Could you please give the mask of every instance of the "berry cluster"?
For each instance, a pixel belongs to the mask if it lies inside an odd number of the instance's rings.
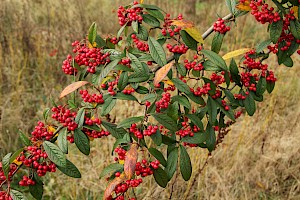
[[[230,27],[225,25],[224,21],[225,22],[222,18],[218,18],[217,22],[214,23],[213,27],[214,31],[221,33],[219,34],[224,34],[230,30]]]
[[[136,176],[138,176],[145,177],[153,174],[153,172],[150,166],[150,165],[152,166],[147,160],[143,159],[142,162],[138,162],[136,163],[135,172]],[[154,167],[156,164],[157,163],[154,163]],[[158,163],[157,167],[159,165]]]
[[[123,92],[123,94],[129,95],[135,92],[135,89],[133,88],[127,88],[129,89],[125,89],[121,92]]]
[[[210,87],[210,83],[207,83],[205,84],[201,87],[197,87],[196,89],[192,88],[190,88],[190,91],[196,96],[198,96],[207,95],[208,93],[211,89]]]
[[[156,134],[157,129],[158,131],[158,126],[155,126],[149,125],[146,130],[143,130],[143,135],[146,136],[150,136],[154,134]]]
[[[264,72],[268,69],[268,65],[266,64],[262,64],[262,62],[258,60],[257,62],[254,57],[253,59],[251,56],[251,55],[255,55],[255,50],[250,50],[250,51],[246,53],[244,57],[245,57],[245,61],[244,59],[243,63],[247,68],[248,69],[250,70],[255,69],[262,70],[262,72]]]
[[[0,200],[13,200],[11,196],[7,193],[5,192],[7,191],[0,191]]]
[[[126,150],[122,149],[121,147],[117,147],[114,151],[115,152],[118,154],[118,157],[115,157],[115,161],[121,160],[125,160]]]
[[[185,54],[188,50],[189,48],[185,45],[184,44],[178,45],[174,45],[172,46],[171,44],[167,44],[166,46],[169,51],[169,52],[181,54]]]
[[[234,98],[240,100],[245,100],[246,98],[247,97],[242,94],[234,94]]]
[[[173,37],[174,35],[179,33],[181,29],[181,27],[172,27],[172,19],[170,18],[170,14],[166,14],[166,17],[164,19],[163,30],[162,28],[161,32],[163,36],[167,36],[169,34],[170,37]],[[183,19],[181,14],[179,14],[177,18],[174,19],[176,20],[181,20]]]
[[[156,107],[156,112],[160,112],[162,108],[163,109],[169,108],[167,107],[169,106],[171,99],[171,94],[167,92],[167,93],[162,94],[162,98],[158,101],[155,103]]]
[[[187,60],[184,60],[185,65],[184,65],[187,70],[188,70],[192,69],[196,71],[200,71],[204,69],[204,67],[202,63],[200,61],[199,63],[195,61],[196,60],[190,62],[186,59]]]
[[[145,105],[148,109],[151,105],[151,102],[147,101],[146,100]]]
[[[76,75],[78,71],[76,68],[73,67],[71,63],[72,63],[72,56],[70,55],[68,55],[66,59],[63,61],[62,68],[63,72],[68,75]]]
[[[19,181],[19,185],[22,186],[24,186],[35,185],[35,181],[31,179],[25,175],[23,176],[21,181]]]
[[[31,136],[32,134],[31,141],[33,141],[34,142],[40,140],[50,140],[53,136],[53,132],[49,131],[47,131],[47,128],[46,128],[44,123],[40,121],[38,121],[38,125],[36,126],[35,127],[33,132],[32,130]]]
[[[102,130],[101,131],[91,130],[84,128],[83,131],[85,134],[92,138],[99,138],[110,135],[110,132]]]
[[[122,26],[126,24],[128,25],[126,26],[131,26],[132,21],[137,21],[141,24],[143,19],[141,15],[142,14],[143,8],[139,7],[131,8],[127,8],[127,9],[122,6],[120,6],[118,10],[118,14],[119,24]],[[134,4],[132,5],[136,5],[139,3],[136,1],[132,3]]]
[[[102,94],[89,94],[87,90],[80,90],[80,93],[82,98],[84,102],[93,103],[102,104],[104,103],[103,96]]]
[[[84,116],[84,123],[90,126],[95,125],[95,124],[100,125],[101,124],[101,120],[98,118],[91,117],[93,118],[91,118]]]
[[[175,85],[169,85],[168,87],[164,88],[164,92],[171,91],[175,91],[176,88]]]
[[[229,112],[230,108],[227,104],[225,100],[223,100],[221,101],[222,105],[227,112],[228,110]]]
[[[122,40],[122,37],[116,38],[117,37],[114,37],[110,38],[110,41],[111,43],[116,45],[118,42]]]
[[[82,44],[78,41],[76,41],[72,43],[73,48],[73,52],[77,54],[76,55],[74,59],[76,63],[80,66],[83,65],[87,67],[88,67],[87,70],[89,73],[94,73],[96,72],[96,68],[98,65],[102,65],[106,64],[110,62],[109,53],[102,53],[102,49],[98,48],[90,48],[85,45],[87,44]]]
[[[149,52],[149,45],[145,42],[140,41],[135,34],[132,34],[131,37],[133,40],[133,41],[138,49],[141,51],[147,52],[148,50]]]
[[[217,98],[221,97],[222,93],[221,91],[217,89],[218,90],[216,90],[214,95],[212,95],[210,96],[214,99],[218,99]]]
[[[72,134],[73,135],[69,135],[68,134],[67,139],[70,143],[74,143],[74,135]]]
[[[268,74],[266,78],[266,81],[271,82],[276,82],[277,79],[275,78],[274,73],[273,71],[268,71]]]
[[[126,180],[125,183],[120,183],[120,184],[116,186],[115,190],[114,190],[116,194],[122,194],[126,192],[127,192],[127,190],[131,187],[137,187],[143,182],[141,178],[137,179]]]
[[[122,63],[122,65],[130,67],[131,60],[127,58],[123,58],[120,62],[121,65]]]
[[[193,137],[195,132],[199,132],[200,130],[200,128],[194,125],[193,128],[193,130],[191,127],[189,123],[187,123],[187,119],[185,119],[185,121],[181,123],[183,127],[183,128],[176,132],[176,135],[179,135],[180,137],[184,137],[188,136]]]
[[[256,91],[256,87],[254,83],[251,83],[251,81],[252,77],[255,81],[258,81],[258,76],[257,74],[253,74],[249,72],[241,72],[241,81],[245,87],[247,87],[249,90]]]
[[[274,10],[274,7],[269,7],[269,5],[262,0],[252,0],[249,5],[252,10],[251,13],[255,18],[256,20],[262,24],[276,22],[280,20],[280,16],[279,13]],[[241,0],[244,1],[246,0]]]
[[[222,70],[222,75],[217,75],[216,73],[212,73],[211,77],[209,78],[217,85],[219,85],[225,82],[225,80],[224,76],[221,76],[225,74],[224,70],[223,72]]]
[[[12,179],[12,177],[17,168],[18,167],[14,164],[10,164],[10,167],[8,175],[8,181],[11,181]],[[6,176],[5,178],[4,172],[2,168],[2,164],[0,161],[0,184],[1,186],[3,182],[6,181]],[[1,199],[1,194],[0,197]]]
[[[109,94],[112,96],[116,95],[116,91],[114,91],[114,87],[118,84],[119,77],[115,77],[117,78],[113,81],[109,82],[106,84],[105,83],[101,84],[101,88],[105,90],[107,89]]]
[[[68,109],[64,108],[64,107],[60,105],[56,107],[53,107],[52,109],[53,115],[52,113],[52,118],[61,123],[63,126],[68,128],[68,130],[73,131],[79,126],[74,121],[77,114],[76,112],[72,112]]]
[[[130,128],[130,132],[134,134],[138,139],[142,139],[143,137],[143,136],[142,132],[138,129],[136,124],[132,124]]]

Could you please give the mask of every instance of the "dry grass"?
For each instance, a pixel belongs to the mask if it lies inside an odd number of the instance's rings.
[[[0,97],[0,156],[15,149],[20,145],[16,139],[18,127],[29,133],[41,115],[43,109],[49,105],[49,95],[56,96],[67,83],[67,78],[60,72],[60,64],[71,48],[70,44],[73,40],[82,38],[92,21],[96,21],[101,29],[102,34],[115,33],[117,29],[115,13],[117,6],[129,1],[72,0],[58,1],[27,0],[22,1],[12,0],[2,0],[0,7],[0,84],[1,88]],[[195,176],[205,162],[207,151],[191,149],[194,171],[192,178],[197,180],[193,186],[192,181],[184,182],[179,175],[174,188],[173,199],[246,199],[300,199],[300,153],[299,140],[300,96],[299,57],[292,68],[278,67],[273,57],[269,64],[275,69],[279,80],[272,95],[267,95],[264,102],[258,104],[259,108],[256,114],[252,117],[243,117],[233,126],[231,131],[209,160],[208,165],[199,176]],[[76,180],[56,174],[47,177],[46,194],[44,199],[99,199],[100,193],[106,186],[106,182],[97,178],[104,166],[113,161],[110,152],[112,145],[112,138],[106,138],[94,142],[90,157],[85,157],[74,149],[69,157],[82,171],[83,179]],[[240,19],[235,30],[226,37],[227,41],[221,51],[225,52],[242,47],[252,47],[266,37],[263,33],[266,27],[256,25],[251,17]],[[197,4],[196,24],[204,31],[216,18],[217,14],[224,15],[227,11],[220,1],[210,1]],[[154,180],[150,177],[135,192],[139,199],[167,199],[171,189],[171,184],[164,190],[155,185]],[[158,4],[165,10],[178,14],[183,10],[184,1],[156,1],[150,2]],[[137,110],[133,104],[126,104],[117,114],[118,118],[125,117]],[[53,58],[49,55],[55,48],[59,51]],[[186,194],[190,187],[192,192]]]

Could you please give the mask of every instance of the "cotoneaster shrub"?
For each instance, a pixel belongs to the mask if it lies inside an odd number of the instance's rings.
[[[97,32],[97,26],[93,22],[85,39],[72,43],[73,51],[62,64],[62,71],[67,75],[72,76],[74,81],[61,92],[60,99],[53,101],[53,107],[45,110],[43,120],[39,121],[29,137],[19,131],[24,147],[5,156],[0,164],[0,200],[19,199],[27,198],[15,188],[17,182],[21,187],[26,187],[35,199],[43,199],[43,176],[58,169],[66,175],[80,179],[81,173],[66,157],[69,145],[75,145],[84,155],[89,155],[91,140],[114,136],[115,140],[112,151],[115,157],[115,163],[109,164],[99,176],[107,179],[108,185],[102,198],[122,200],[129,188],[137,188],[146,176],[153,176],[158,185],[165,188],[178,169],[184,180],[188,181],[192,173],[192,167],[187,148],[202,148],[212,152],[227,134],[231,125],[244,113],[251,116],[255,113],[257,102],[263,101],[263,96],[266,92],[271,93],[275,85],[276,77],[264,61],[272,54],[277,54],[278,64],[293,67],[292,55],[298,50],[300,42],[299,1],[295,0],[278,2],[274,0],[275,8],[260,0],[245,1],[241,0],[238,4],[234,1],[226,0],[230,14],[217,20],[202,36],[191,22],[179,15],[175,18],[155,6],[135,2],[125,7],[119,7],[118,12],[119,23],[121,27],[116,36],[103,39]],[[228,31],[233,31],[236,18],[248,14],[259,23],[266,24],[271,39],[263,41],[255,48],[239,49],[221,56],[219,52],[224,38]],[[122,105],[122,101],[136,101],[144,114],[140,116],[134,116],[117,122],[111,121],[110,111],[118,104]],[[210,34],[214,34],[211,46],[203,42]],[[14,176],[20,172],[25,176]],[[243,57],[237,60],[237,56]]]

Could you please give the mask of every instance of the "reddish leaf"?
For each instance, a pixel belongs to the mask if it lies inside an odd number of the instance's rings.
[[[194,23],[190,21],[184,20],[172,20],[172,21],[171,25],[180,26],[178,27],[185,28],[190,28],[194,27]]]
[[[173,63],[168,63],[168,64],[159,69],[156,73],[154,79],[154,85],[160,84],[158,83],[161,82],[167,75],[173,65]]]
[[[250,6],[250,1],[248,0],[244,1],[246,2],[240,3],[235,7],[239,10],[244,11],[251,11],[252,10]]]
[[[126,154],[124,166],[124,170],[126,178],[129,179],[134,175],[136,164],[138,157],[138,151],[137,153],[138,148],[138,144],[132,144],[130,149]]]
[[[117,176],[114,180],[113,179],[107,187],[105,191],[103,196],[103,200],[107,200],[111,198],[110,197],[116,186],[121,183],[125,180],[126,180],[126,177],[124,173],[122,173],[118,178]]]
[[[79,82],[75,82],[69,85],[61,92],[60,97],[61,98],[62,98],[67,95],[71,93],[81,87],[89,83],[90,82],[84,81],[77,81]]]

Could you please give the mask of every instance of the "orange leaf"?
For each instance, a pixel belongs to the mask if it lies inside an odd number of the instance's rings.
[[[251,11],[252,10],[250,6],[250,1],[248,0],[243,3],[239,3],[236,7],[238,10],[245,11]]]
[[[69,85],[61,92],[60,97],[61,98],[62,98],[67,95],[71,93],[81,87],[89,83],[90,82],[84,81],[77,81],[79,82],[75,82]]]
[[[126,180],[126,178],[123,172],[120,176],[121,177],[116,177],[115,179],[111,181],[109,185],[107,187],[104,193],[103,200],[107,200],[110,199],[111,194],[114,190],[117,185],[121,183],[125,180]]]
[[[173,63],[168,63],[157,71],[154,78],[154,85],[156,85],[164,79],[170,70],[173,65]]]
[[[295,11],[294,12],[294,16],[298,19],[298,6],[293,6],[291,10]]]
[[[180,26],[178,27],[185,28],[190,28],[194,27],[194,23],[190,21],[184,20],[172,20],[172,21],[171,25]]]
[[[137,153],[138,148],[138,144],[132,144],[130,149],[126,154],[124,166],[124,172],[127,179],[132,179],[130,178],[134,175],[136,164],[138,157],[138,151]]]

